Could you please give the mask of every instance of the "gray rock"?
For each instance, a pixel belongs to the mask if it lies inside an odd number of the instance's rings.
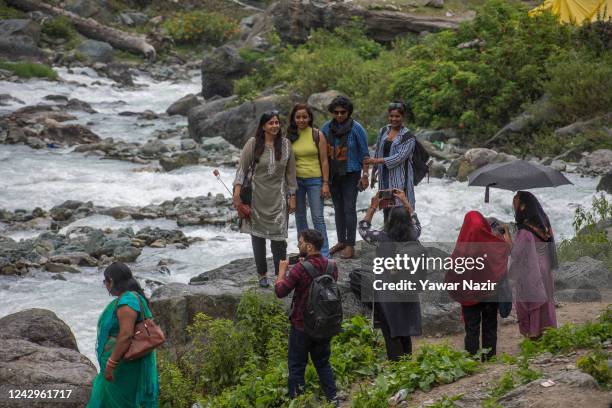
[[[324,114],[328,114],[328,106],[336,96],[341,95],[340,91],[331,90],[327,90],[329,91],[319,93],[311,94],[308,99],[307,104],[313,109],[319,112]]]
[[[494,161],[498,153],[493,150],[484,148],[474,148],[467,151],[464,156],[467,161],[472,165],[477,168],[481,167]]]
[[[33,136],[27,138],[26,144],[33,148],[38,149],[44,148],[46,147],[46,143],[42,140],[39,138]]]
[[[119,14],[118,18],[120,22],[126,25],[130,26],[141,25],[145,24],[149,21],[149,17],[146,14],[138,12],[124,12]]]
[[[101,10],[95,0],[69,0],[66,7],[68,11],[70,11],[84,18],[88,18],[93,16]]]
[[[608,113],[608,114],[585,121],[579,121],[555,130],[553,134],[557,137],[570,138],[588,132],[602,132],[606,133],[612,138],[612,112]]]
[[[446,169],[444,165],[440,162],[436,161],[430,165],[429,172],[430,177],[437,178],[443,178],[446,173]]]
[[[8,106],[12,103],[18,103],[23,105],[25,102],[8,94],[0,94],[0,106]]]
[[[119,247],[115,249],[113,254],[116,261],[128,263],[135,262],[140,255],[142,251],[142,249],[129,246],[130,247]]]
[[[73,273],[80,273],[79,269],[67,264],[50,262],[46,264],[45,265],[45,269],[50,272],[55,273],[60,273],[64,272]]]
[[[213,137],[216,135],[206,135],[202,133],[202,129],[205,128],[206,121],[213,117],[215,115],[227,109],[228,106],[232,104],[237,100],[237,96],[231,96],[226,98],[219,98],[205,103],[190,110],[188,114],[188,128],[190,137],[198,142],[201,142],[203,138],[209,137]]]
[[[196,141],[200,141],[205,137],[220,136],[238,148],[242,148],[247,139],[254,135],[257,121],[263,112],[275,109],[280,111],[281,115],[288,115],[293,105],[293,97],[288,95],[270,95],[272,96],[261,97],[252,101],[248,101],[238,106],[220,112],[205,118],[192,111],[192,115],[189,116],[189,132]],[[199,110],[196,107],[194,111]]]
[[[415,137],[420,141],[426,140],[432,142],[438,141],[451,143],[451,139],[456,138],[456,131],[453,129],[449,129],[431,130],[423,129],[419,130],[415,133]],[[457,138],[457,142],[459,141]]]
[[[156,157],[163,153],[166,153],[170,151],[170,148],[166,144],[159,140],[150,140],[142,146],[141,151],[142,154],[147,157]]]
[[[107,63],[113,61],[114,49],[109,43],[93,40],[85,40],[77,47],[76,51],[82,54],[87,57],[89,61],[96,62],[103,62]]]
[[[314,0],[282,0],[271,5],[266,13],[271,14],[274,26],[283,40],[292,43],[301,43],[306,41],[312,30],[320,28],[331,29],[350,22],[356,18],[360,18],[363,22],[370,37],[380,42],[390,42],[399,36],[411,33],[419,33],[423,31],[433,32],[445,29],[456,29],[461,22],[470,18],[456,18],[421,16],[396,11],[380,10],[370,10],[348,2],[322,2]]]
[[[609,194],[612,194],[612,172],[610,172],[602,176],[597,185],[596,190],[599,191],[603,191]]]
[[[565,162],[559,160],[555,160],[550,163],[550,167],[551,167],[556,170],[559,171],[563,172],[566,171],[567,165]]]
[[[604,262],[593,259],[589,257],[582,257],[574,262],[567,262],[561,263],[555,272],[555,290],[572,289],[593,289],[612,288],[612,274]]]
[[[585,302],[601,302],[602,296],[598,289],[566,289],[555,292],[555,301],[576,302],[580,303]]]
[[[188,94],[172,104],[171,106],[167,108],[166,112],[169,115],[178,115],[187,116],[190,110],[195,107],[199,105],[200,103],[196,95]]]
[[[606,174],[612,171],[612,150],[606,149],[598,149],[587,155],[586,160],[586,164],[582,166],[590,174]]]
[[[444,8],[444,0],[429,0],[426,4],[427,7],[440,8]]]
[[[198,145],[197,144],[194,140],[190,139],[184,139],[182,140],[181,141],[181,150],[194,150],[196,149]]]
[[[249,65],[240,55],[235,45],[227,44],[217,48],[203,58],[201,67],[202,77],[202,94],[205,99],[210,98],[216,95],[226,97],[233,94],[233,81],[242,77],[249,73]]]
[[[20,339],[29,341],[47,347],[59,347],[79,351],[75,337],[69,326],[60,319],[52,311],[44,309],[28,309],[0,318],[0,338],[5,339]]]
[[[77,124],[69,124],[46,122],[46,128],[41,132],[41,136],[50,141],[58,144],[71,146],[81,144],[97,143],[101,140],[99,136],[83,125]]]
[[[56,407],[75,408],[85,406],[89,399],[93,380],[98,372],[90,360],[75,350],[57,347],[46,347],[23,339],[0,339],[0,395],[9,396],[9,390],[22,390],[33,389],[43,391],[63,390],[65,398],[51,405]],[[50,406],[49,400],[41,399],[21,399],[12,401],[9,405],[2,405],[3,407],[20,408],[46,408]]]
[[[171,171],[185,166],[198,164],[200,156],[197,151],[188,151],[175,154],[170,157],[163,157],[159,159],[160,164],[165,171]]]
[[[0,20],[0,55],[10,59],[25,57],[42,57],[42,51],[37,47],[40,37],[40,25],[32,20],[18,19]]]

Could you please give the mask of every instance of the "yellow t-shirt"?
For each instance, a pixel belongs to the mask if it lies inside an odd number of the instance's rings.
[[[298,138],[292,145],[296,163],[296,176],[300,178],[309,178],[322,177],[319,161],[318,151],[312,136],[313,129],[309,127],[299,132]]]

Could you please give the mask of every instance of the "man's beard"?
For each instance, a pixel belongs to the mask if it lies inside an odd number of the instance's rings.
[[[303,258],[307,257],[307,255],[308,255],[306,251],[300,250],[299,255],[299,256]]]

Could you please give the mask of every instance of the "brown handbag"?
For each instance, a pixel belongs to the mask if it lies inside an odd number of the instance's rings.
[[[159,326],[150,318],[145,318],[145,316],[143,304],[138,294],[134,294],[139,302],[143,319],[141,322],[136,323],[130,345],[122,359],[129,361],[138,359],[147,355],[165,342],[165,335]]]

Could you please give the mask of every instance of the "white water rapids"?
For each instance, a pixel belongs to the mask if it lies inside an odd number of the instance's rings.
[[[109,206],[128,205],[142,206],[182,197],[204,195],[208,192],[228,194],[212,175],[212,167],[202,166],[187,167],[169,173],[135,172],[143,166],[125,162],[88,157],[68,150],[50,149],[36,150],[23,146],[0,145],[0,208],[11,209],[40,207],[46,210],[67,200],[93,201],[97,205]],[[63,95],[90,103],[98,114],[76,113],[78,123],[86,124],[100,136],[141,143],[151,138],[152,131],[169,129],[186,124],[184,117],[164,117],[151,121],[141,121],[134,117],[117,116],[120,111],[142,111],[148,109],[160,114],[172,103],[187,94],[200,92],[200,81],[195,72],[192,80],[180,83],[156,82],[145,76],[138,77],[136,82],[147,86],[136,90],[116,89],[109,80],[98,77],[92,70],[76,68],[74,74],[58,68],[63,83],[33,80],[22,83],[0,82],[1,93],[8,93],[30,105],[42,103],[45,95]],[[24,277],[0,276],[0,317],[25,309],[34,307],[51,309],[71,327],[75,334],[81,351],[94,361],[95,329],[98,315],[110,300],[102,283],[102,274],[95,268],[81,268],[81,274],[64,274],[68,281],[52,280],[50,273],[40,272]],[[191,277],[203,271],[220,266],[234,259],[251,256],[250,238],[226,228],[204,227],[182,228],[186,235],[202,237],[204,241],[183,250],[146,248],[133,267],[139,278],[149,278],[163,282],[188,282]],[[423,228],[422,241],[452,242],[456,238],[465,213],[472,209],[505,220],[512,219],[512,192],[492,189],[490,204],[483,203],[484,188],[468,188],[467,184],[437,179],[416,186],[416,206]],[[552,189],[534,189],[550,218],[559,240],[572,235],[573,212],[578,204],[589,208],[595,192],[597,179],[568,174],[568,178],[575,184]],[[88,225],[100,228],[117,228],[131,226],[136,230],[150,225],[168,229],[177,228],[175,221],[165,219],[140,221],[120,220],[98,215],[77,221],[72,225]],[[35,237],[40,231],[2,232],[7,227],[0,223],[0,233],[15,239]],[[172,259],[171,276],[161,275],[155,269],[161,258]],[[335,243],[333,211],[327,206],[326,216],[331,244]],[[296,241],[293,217],[290,224],[289,251],[295,251]],[[359,194],[358,208],[367,208],[372,192]],[[233,178],[234,169],[221,168],[222,178],[229,185]],[[26,105],[15,103],[7,107],[0,107],[1,115]],[[381,224],[381,218],[378,214],[374,224]]]

